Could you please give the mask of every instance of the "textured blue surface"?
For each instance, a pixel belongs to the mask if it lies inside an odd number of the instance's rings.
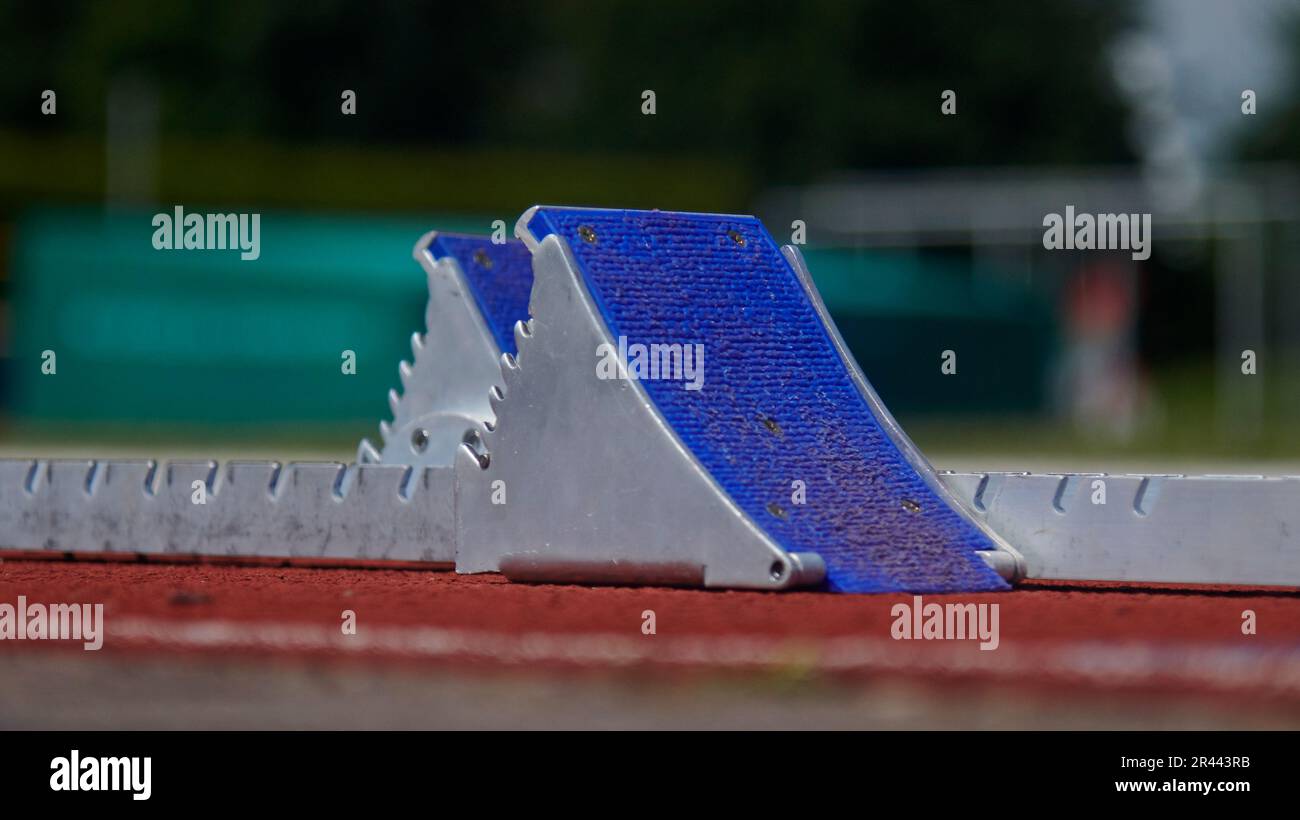
[[[533,277],[530,254],[521,240],[510,240],[503,244],[494,244],[489,237],[469,235],[438,233],[430,243],[429,250],[435,259],[451,257],[458,262],[475,300],[502,352],[517,353],[513,330],[515,322],[529,319],[528,307]]]
[[[566,240],[613,337],[625,336],[629,344],[703,344],[705,353],[703,389],[689,392],[681,381],[643,380],[641,384],[662,415],[726,493],[785,550],[818,552],[827,564],[829,588],[846,592],[1006,590],[1007,584],[974,553],[993,546],[984,534],[936,495],[882,427],[853,381],[796,275],[760,222],[752,217],[660,212],[541,208],[528,225],[537,240],[553,232]],[[805,482],[806,504],[791,503],[794,481]]]

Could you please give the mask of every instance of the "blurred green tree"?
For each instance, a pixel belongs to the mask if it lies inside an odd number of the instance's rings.
[[[109,3],[71,0],[55,4],[0,2],[0,128],[102,131],[107,84],[119,76],[144,76],[158,87],[163,134],[244,137],[285,141],[548,149],[569,152],[683,153],[723,158],[749,170],[757,185],[808,180],[833,169],[966,165],[1111,162],[1128,159],[1121,104],[1110,83],[1106,46],[1129,19],[1117,0],[1000,0],[976,5],[945,0],[818,0],[810,2],[659,0],[653,3],[483,2],[430,5],[402,2],[258,2],[251,0],[162,4],[132,0]],[[60,117],[41,117],[36,101],[44,87],[60,90]],[[341,90],[358,92],[358,117],[339,116]],[[940,115],[943,90],[957,91],[957,116]],[[657,93],[657,115],[641,114],[641,92]]]

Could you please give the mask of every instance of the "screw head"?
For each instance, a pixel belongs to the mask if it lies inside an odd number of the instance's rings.
[[[776,518],[783,520],[787,519],[787,513],[782,507],[774,502],[769,502],[766,506],[767,511]]]
[[[744,247],[746,244],[746,239],[741,233],[734,229],[728,231],[728,237],[738,246]]]
[[[578,232],[583,241],[589,244],[595,244],[597,240],[597,236],[594,230],[590,226],[582,225],[578,227]]]
[[[422,453],[427,449],[429,442],[429,435],[428,431],[422,428],[417,428],[412,432],[411,439],[411,446],[413,451],[417,453]]]
[[[901,506],[910,513],[918,513],[922,510],[920,504],[910,499],[903,499],[901,502]]]
[[[779,436],[783,435],[783,431],[779,424],[773,418],[760,414],[759,419],[766,429],[770,432]]]
[[[493,261],[486,251],[480,248],[481,249],[476,250],[473,256],[473,261],[482,268],[489,270],[493,267]]]
[[[771,564],[769,571],[770,576],[773,581],[780,581],[784,577],[786,570],[786,564],[778,559]]]

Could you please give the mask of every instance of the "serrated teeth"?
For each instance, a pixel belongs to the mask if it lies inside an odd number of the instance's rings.
[[[380,453],[368,439],[363,439],[360,443],[357,456],[357,462],[361,464],[372,464],[379,463],[381,459]]]
[[[421,334],[417,331],[412,333],[411,340],[411,348],[414,355],[418,357],[424,346],[424,340]]]
[[[521,320],[516,322],[513,329],[516,349],[522,348],[527,340],[532,336],[532,331],[531,322],[526,322]]]
[[[412,367],[410,363],[404,360],[399,363],[399,376],[404,390],[407,386],[412,372]]]
[[[379,427],[381,434],[386,442],[391,438],[391,425],[385,421],[380,421]]]
[[[387,395],[391,414],[396,417],[400,404],[400,396],[396,390],[390,388]]]

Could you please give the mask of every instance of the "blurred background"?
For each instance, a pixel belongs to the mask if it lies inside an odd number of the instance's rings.
[[[1300,464],[1300,103],[1300,3],[1282,2],[1050,0],[969,4],[931,0],[803,3],[719,2],[469,4],[203,2],[163,4],[123,1],[0,4],[0,454],[270,455],[350,459],[360,436],[375,436],[411,332],[422,326],[426,283],[410,248],[431,227],[485,233],[537,203],[757,213],[783,242],[803,223],[810,267],[843,333],[886,403],[938,465],[1041,469],[1203,464]],[[188,212],[260,212],[262,258],[248,263],[229,251],[155,252],[151,217],[180,205]],[[1143,262],[1124,252],[1043,250],[1043,217],[1071,205],[1081,212],[1152,213],[1154,253]],[[356,375],[341,374],[340,351],[357,352]],[[44,350],[57,351],[57,375],[41,373]],[[943,350],[957,353],[956,374],[941,373]],[[1256,373],[1242,374],[1244,350],[1255,351]],[[343,92],[355,91],[355,115],[342,113]],[[655,114],[643,114],[643,91],[655,92]],[[955,113],[943,113],[944,91],[955,91]]]

